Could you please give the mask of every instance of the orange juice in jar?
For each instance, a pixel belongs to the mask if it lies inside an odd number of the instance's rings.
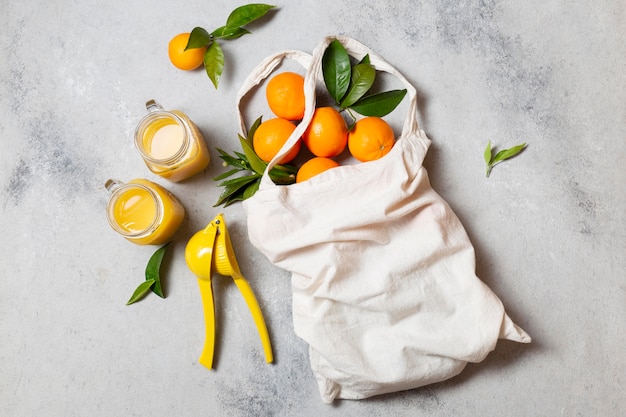
[[[141,245],[157,245],[165,243],[170,240],[181,224],[186,213],[183,206],[176,197],[164,188],[150,181],[143,179],[135,179],[126,184],[116,180],[109,179],[104,185],[111,195],[107,205],[107,216],[110,226],[129,241]]]
[[[148,113],[139,123],[135,132],[135,145],[147,166],[152,172],[166,179],[176,182],[186,179],[198,173],[207,167],[210,161],[210,156],[205,142],[199,130],[191,120],[180,110],[166,111],[155,100],[151,100],[146,103]]]

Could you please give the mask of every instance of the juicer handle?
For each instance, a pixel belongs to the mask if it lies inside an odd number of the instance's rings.
[[[233,271],[232,278],[242,294],[252,315],[258,331],[262,344],[265,356],[266,362],[271,364],[273,361],[273,353],[269,335],[264,318],[257,300],[249,284],[241,274],[237,273],[237,271]]]
[[[198,282],[200,289],[201,297],[203,306],[205,326],[205,341],[203,349],[199,358],[199,363],[212,370],[215,345],[215,319],[214,300],[211,279],[198,278]]]

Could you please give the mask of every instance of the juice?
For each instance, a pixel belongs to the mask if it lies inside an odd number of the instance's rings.
[[[166,120],[164,120],[165,123],[158,122],[152,123],[156,130],[146,147],[149,148],[149,152],[152,157],[156,159],[165,159],[170,158],[177,153],[184,143],[184,130],[178,124],[170,123]]]
[[[135,179],[126,184],[113,180],[107,181],[106,188],[112,192],[107,209],[108,220],[113,229],[122,235],[131,242],[142,245],[151,244],[156,245],[166,243],[178,229],[184,219],[185,209],[175,196],[159,185],[144,179]]]
[[[175,182],[188,178],[198,173],[208,166],[210,158],[206,144],[199,130],[183,112],[176,110],[170,112],[164,110],[151,100],[147,105],[149,112],[138,125],[135,134],[135,144],[149,169],[156,174]]]
[[[116,201],[113,207],[113,217],[120,228],[130,234],[136,234],[148,229],[157,217],[157,203],[148,190],[136,187],[129,187]]]

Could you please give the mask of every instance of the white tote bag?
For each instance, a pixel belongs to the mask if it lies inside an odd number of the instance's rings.
[[[431,142],[416,122],[417,105],[415,89],[400,73],[378,55],[353,39],[332,35],[324,39],[311,56],[295,50],[270,56],[254,70],[241,88],[237,101],[238,105],[249,90],[269,75],[284,58],[295,59],[308,69],[305,79],[306,108],[304,118],[270,167],[295,144],[310,122],[315,106],[315,85],[321,78],[321,58],[330,41],[338,38],[351,56],[360,59],[367,53],[377,70],[387,72],[398,78],[408,91],[409,107],[401,134],[389,154],[379,160],[334,168],[304,182],[287,186],[273,185],[266,172],[258,192],[244,203],[250,241],[274,264],[290,272],[293,292],[293,322],[295,333],[308,343],[311,368],[316,378],[323,401],[329,403],[336,399],[360,399],[391,392],[415,388],[447,379],[458,374],[468,362],[480,362],[493,350],[499,337],[527,344],[531,338],[508,317],[500,300],[475,274],[475,255],[473,247],[461,223],[448,205],[431,187],[422,163]],[[241,117],[241,133],[245,135],[246,129]]]

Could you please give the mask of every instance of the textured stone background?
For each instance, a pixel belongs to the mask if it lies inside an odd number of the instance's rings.
[[[9,416],[381,416],[620,416],[625,411],[626,339],[625,209],[626,123],[626,8],[622,0],[578,1],[347,1],[283,2],[271,18],[250,27],[253,34],[224,45],[227,71],[217,92],[202,71],[185,73],[172,68],[165,50],[173,34],[201,26],[212,29],[222,24],[231,10],[243,1],[94,1],[69,2],[36,0],[25,2],[4,2],[0,18],[0,298],[0,415]],[[531,346],[503,342],[480,364],[470,364],[460,376],[432,386],[366,400],[323,405],[308,364],[307,346],[292,333],[290,278],[263,258],[247,240],[245,218],[240,204],[224,209],[242,269],[256,290],[272,335],[277,363],[264,365],[257,335],[244,303],[228,279],[217,280],[218,339],[217,370],[210,373],[196,362],[204,338],[198,285],[187,269],[182,256],[187,238],[220,211],[212,206],[220,192],[211,179],[223,170],[214,150],[210,169],[184,183],[170,185],[149,173],[133,148],[131,136],[149,98],[184,111],[199,125],[211,148],[237,149],[234,97],[246,74],[265,56],[285,48],[311,51],[326,34],[346,34],[370,46],[403,72],[420,92],[420,123],[434,142],[425,162],[435,187],[458,213],[475,245],[479,276],[501,297],[511,317],[534,337]],[[183,200],[189,214],[165,263],[167,299],[152,296],[130,307],[123,305],[143,276],[144,265],[155,248],[134,246],[113,233],[106,222],[104,181],[111,177],[125,181],[143,176],[164,184]],[[487,180],[481,155],[488,139],[501,148],[527,141],[529,147],[518,157],[495,168]]]

